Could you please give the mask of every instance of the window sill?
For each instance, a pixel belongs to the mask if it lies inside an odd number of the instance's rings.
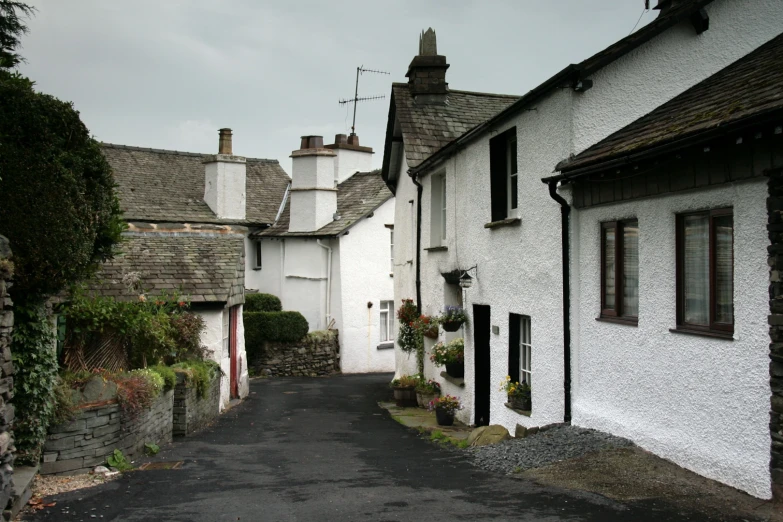
[[[532,413],[533,412],[519,409],[512,407],[511,403],[504,403],[504,406],[509,409],[519,414],[524,416],[531,417]]]
[[[259,271],[262,270],[262,267],[255,267],[251,270],[255,271]]]
[[[619,324],[630,326],[638,327],[638,318],[630,318],[616,317],[604,316],[600,316],[595,318],[596,321],[603,322]]]
[[[440,374],[440,376],[450,383],[463,388],[465,387],[465,383],[464,378],[460,378],[454,377],[450,375],[447,372],[443,371]]]
[[[491,229],[504,227],[515,226],[519,226],[521,222],[521,218],[517,217],[512,217],[514,218],[509,218],[502,220],[491,222],[484,224],[484,228]]]
[[[438,252],[447,251],[449,247],[445,246],[436,246],[432,247],[426,248],[424,250],[428,252]]]
[[[393,341],[391,342],[383,342],[377,346],[377,350],[385,350],[394,349],[394,343]]]
[[[691,335],[714,338],[732,341],[734,338],[732,333],[710,330],[701,330],[684,327],[679,327],[668,330],[672,333]]]

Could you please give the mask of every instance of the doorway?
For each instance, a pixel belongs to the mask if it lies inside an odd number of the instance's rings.
[[[475,390],[474,411],[475,425],[480,426],[490,425],[490,373],[491,369],[490,360],[490,306],[484,305],[473,305],[474,358],[474,367],[475,371],[474,382]]]
[[[233,399],[239,397],[238,380],[239,372],[238,365],[239,361],[237,351],[237,326],[239,306],[234,306],[229,309],[229,342],[230,368],[230,397]]]

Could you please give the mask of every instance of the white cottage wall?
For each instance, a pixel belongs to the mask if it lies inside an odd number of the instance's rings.
[[[230,399],[230,384],[229,380],[230,370],[230,359],[229,354],[224,352],[223,345],[223,332],[222,327],[223,313],[223,309],[217,309],[215,310],[205,310],[196,312],[204,319],[205,325],[205,329],[202,335],[202,342],[207,349],[210,358],[219,364],[223,373],[220,384],[220,397],[219,408],[221,412],[228,406]],[[244,330],[242,334],[243,343],[244,345]]]
[[[240,398],[248,397],[249,392],[249,371],[248,360],[245,347],[245,336],[243,318],[243,305],[239,305],[237,313],[237,347],[236,345],[238,364],[238,392]]]
[[[395,203],[393,199],[387,201],[374,211],[374,215],[360,221],[350,229],[348,234],[340,237],[340,249],[341,263],[339,279],[343,297],[342,314],[343,321],[340,329],[341,359],[341,369],[343,373],[360,373],[393,371],[395,366],[394,350],[379,350],[380,338],[380,300],[394,300],[393,279],[390,275],[390,230],[384,225],[394,223]],[[367,302],[372,303],[372,307],[368,308]]]
[[[280,297],[282,284],[282,257],[283,241],[276,239],[261,239],[262,265],[260,269],[256,268],[256,241],[245,237],[245,288]]]
[[[574,285],[578,285],[578,298],[574,303],[575,326],[574,371],[579,377],[574,386],[573,423],[578,425],[606,431],[631,439],[644,448],[679,465],[762,498],[771,498],[769,471],[769,409],[767,304],[768,292],[766,186],[765,179],[576,211],[578,222],[573,224],[577,243],[572,265]],[[668,330],[676,326],[675,245],[675,215],[685,211],[726,207],[734,207],[734,278],[735,332],[733,341],[672,333]],[[596,321],[600,311],[600,222],[632,217],[639,218],[639,315],[638,328]]]
[[[326,253],[324,249],[318,246],[315,239],[299,239],[285,238],[283,293],[280,297],[285,310],[299,311],[307,319],[311,331],[325,329],[326,325],[325,312],[327,277],[326,270]]]
[[[551,173],[551,167],[568,154],[569,138],[570,92],[558,90],[535,104],[537,111],[525,111],[493,129],[492,136],[517,126],[518,153],[520,225],[489,230],[483,225],[491,220],[491,207],[489,173],[489,134],[468,144],[464,150],[425,177],[422,204],[422,245],[430,245],[430,175],[445,172],[447,185],[447,251],[422,251],[422,306],[425,314],[438,314],[446,303],[443,272],[478,266],[473,286],[465,292],[465,306],[471,316],[473,303],[491,306],[491,324],[499,327],[499,334],[491,334],[490,417],[492,424],[500,424],[513,432],[516,425],[534,426],[563,421],[563,355],[562,280],[560,240],[560,208],[551,198],[540,180]],[[533,409],[530,418],[505,407],[508,398],[500,389],[500,384],[508,373],[509,313],[531,316],[533,345]],[[465,336],[465,388],[459,388],[447,382],[443,383],[444,392],[461,397],[465,408],[459,415],[461,421],[473,423],[475,361],[472,324],[463,329]],[[442,382],[439,368],[433,368],[427,360],[424,372]],[[426,340],[428,350],[432,343]]]
[[[783,32],[783,3],[779,0],[716,0],[705,7],[710,19],[709,29],[697,36],[693,27],[687,20],[661,34],[592,75],[593,88],[575,97],[573,119],[574,153],[580,152],[722,69]]]

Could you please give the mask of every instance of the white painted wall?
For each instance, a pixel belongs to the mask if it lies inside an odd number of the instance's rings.
[[[573,422],[578,425],[608,431],[631,439],[642,447],[695,472],[767,499],[771,496],[769,472],[770,445],[769,422],[768,295],[766,179],[576,211],[573,274],[579,297],[574,301],[574,357]],[[675,245],[675,215],[686,211],[725,207],[734,207],[735,332],[733,341],[671,333],[676,324]],[[639,320],[637,327],[595,321],[600,312],[600,222],[636,216],[639,222]]]
[[[256,269],[255,259],[256,251],[255,245],[256,241],[245,237],[245,287],[260,292],[280,296],[282,291],[282,264],[281,257],[284,251],[284,244],[282,240],[273,238],[260,240],[262,251],[262,269]]]
[[[286,238],[284,244],[283,292],[279,295],[285,310],[299,311],[308,321],[311,331],[327,328],[326,319],[326,292],[327,282],[326,261],[327,257],[325,250],[318,246],[315,239],[304,239]]]
[[[245,157],[218,154],[210,157],[205,164],[205,189],[204,200],[218,218],[244,220],[246,216],[246,161]]]
[[[223,350],[222,322],[223,310],[220,310],[209,310],[197,312],[204,320],[206,326],[205,330],[202,334],[202,341],[204,345],[209,350],[211,359],[218,363],[223,373],[220,384],[220,399],[219,406],[221,412],[227,407],[230,400],[230,384],[229,380],[230,370],[230,358],[228,353]],[[244,328],[242,334],[243,354],[244,352]]]
[[[373,153],[341,148],[332,149],[336,153],[335,162],[335,178],[340,184],[357,172],[369,172],[373,170],[372,165]]]
[[[380,338],[380,300],[394,300],[393,279],[390,275],[390,231],[385,225],[394,223],[395,202],[392,198],[377,209],[372,217],[365,218],[352,227],[347,235],[340,237],[340,279],[342,291],[342,320],[340,330],[341,352],[341,370],[345,373],[359,373],[393,371],[395,366],[394,349],[379,350]],[[372,303],[371,309],[366,305]]]

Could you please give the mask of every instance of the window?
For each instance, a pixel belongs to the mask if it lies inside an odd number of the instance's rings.
[[[639,233],[638,220],[628,220],[603,223],[601,227],[601,317],[621,318],[630,322],[637,322],[639,302],[638,298],[639,256]]]
[[[509,375],[513,381],[527,384],[532,387],[532,373],[531,358],[532,352],[531,329],[531,318],[527,316],[515,314],[510,314],[509,319]]]
[[[490,171],[491,193],[491,213],[493,222],[500,221],[505,219],[517,217],[518,201],[518,176],[516,128],[513,128],[490,140]]]
[[[431,176],[431,213],[430,244],[431,248],[445,245],[446,235],[446,210],[447,206],[446,189],[446,179],[445,174]]]
[[[394,301],[381,301],[380,306],[380,342],[390,342],[394,341]]]
[[[734,329],[733,302],[733,216],[731,208],[677,215],[677,323],[679,329],[709,331],[731,334]]]
[[[222,337],[223,353],[223,357],[229,357],[230,355],[229,339],[230,335],[229,320],[229,310],[224,308],[222,318]]]
[[[254,269],[258,270],[262,268],[262,251],[261,240],[255,242],[255,264]]]

